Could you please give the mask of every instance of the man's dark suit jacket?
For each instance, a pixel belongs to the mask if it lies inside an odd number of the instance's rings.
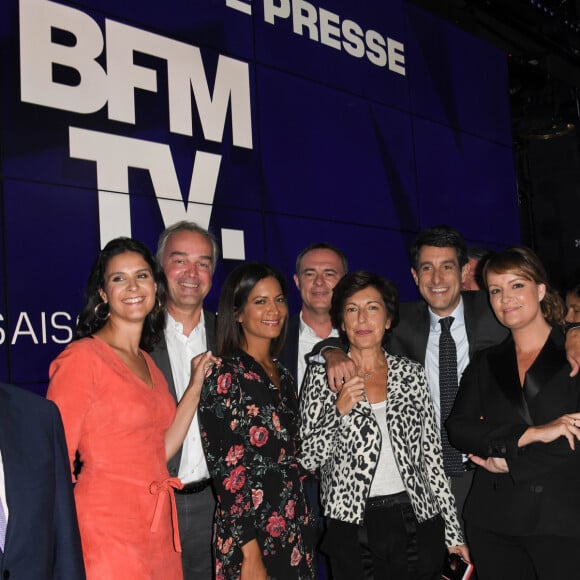
[[[536,360],[528,371],[523,390],[520,384],[513,340],[510,336],[501,344],[478,353],[464,373],[452,413],[446,424],[451,443],[464,452],[471,452],[483,457],[506,457],[510,474],[494,474],[477,467],[471,493],[464,508],[464,516],[467,522],[492,531],[512,535],[550,534],[580,537],[580,444],[576,443],[576,451],[572,451],[566,439],[561,437],[550,443],[534,443],[518,450],[517,442],[528,426],[544,424],[569,412],[580,411],[580,377],[569,378],[570,367],[566,359],[563,334],[555,328]]]
[[[419,362],[424,366],[430,329],[430,320],[427,302],[422,301],[401,303],[399,323],[388,336],[387,343],[387,349],[390,353],[408,357]],[[508,333],[507,329],[499,324],[489,304],[487,294],[482,291],[462,292],[464,311],[464,317],[469,345],[469,355],[471,359],[476,351],[497,344],[507,337]]]
[[[12,578],[22,580],[84,580],[85,574],[73,493],[73,487],[64,431],[57,407],[50,401],[16,387],[0,383],[0,446],[4,471],[4,479],[9,515],[4,554],[0,559],[0,578]]]
[[[170,393],[176,402],[178,402],[174,379],[173,377],[169,355],[164,335],[161,340],[150,354],[153,359],[164,375],[168,383]],[[215,352],[215,348],[216,344],[215,337],[216,315],[204,309],[204,315],[207,349]],[[168,463],[168,470],[171,477],[178,477],[179,468],[181,460],[182,450],[181,446]]]
[[[299,313],[292,316],[289,320],[286,338],[282,349],[278,356],[279,359],[282,363],[290,372],[296,381],[297,380],[298,366],[299,331],[300,327],[300,315]]]
[[[424,365],[426,357],[427,347],[430,330],[430,320],[428,306],[424,300],[401,303],[399,321],[398,325],[387,334],[385,347],[389,353],[410,358]],[[464,317],[469,345],[469,354],[470,358],[479,350],[497,344],[507,337],[509,333],[506,328],[499,324],[488,302],[487,294],[481,291],[462,292],[464,311]],[[317,354],[324,346],[332,346],[336,347],[342,344],[339,338],[331,338],[317,344],[311,354]]]

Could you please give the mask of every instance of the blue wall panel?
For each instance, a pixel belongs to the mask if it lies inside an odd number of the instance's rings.
[[[405,300],[417,297],[409,272],[407,247],[421,227],[446,222],[461,228],[469,242],[497,247],[517,241],[519,231],[512,157],[505,58],[495,49],[401,0],[364,2],[285,0],[170,0],[162,4],[148,0],[86,0],[72,4],[42,0],[5,0],[0,6],[0,221],[0,378],[43,392],[49,361],[62,349],[79,309],[87,275],[100,247],[115,235],[134,235],[154,249],[160,230],[178,219],[194,219],[226,241],[207,306],[215,309],[222,281],[241,260],[266,260],[282,270],[291,282],[296,254],[311,242],[325,240],[343,247],[353,268],[370,268],[396,281]],[[229,247],[223,230],[233,230],[236,241]],[[298,294],[291,290],[291,311],[298,309]]]

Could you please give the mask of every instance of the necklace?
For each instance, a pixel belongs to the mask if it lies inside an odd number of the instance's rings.
[[[365,370],[363,369],[359,370],[357,374],[365,380],[369,380],[369,379],[378,372],[384,373],[386,369],[386,365],[380,365],[380,366],[370,369]]]

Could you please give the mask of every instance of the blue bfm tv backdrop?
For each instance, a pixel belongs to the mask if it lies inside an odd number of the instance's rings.
[[[498,247],[517,242],[519,235],[508,105],[507,69],[503,53],[401,0],[355,2],[343,0],[79,0],[73,5],[45,0],[4,0],[0,8],[1,51],[1,103],[0,378],[43,393],[50,362],[70,341],[88,273],[100,247],[114,236],[131,235],[154,247],[163,227],[181,219],[195,220],[215,233],[224,249],[207,306],[215,308],[223,277],[242,260],[265,260],[291,276],[297,252],[312,241],[328,241],[344,248],[353,269],[370,268],[396,281],[404,299],[415,299],[406,249],[420,228],[445,222],[459,227],[471,244]],[[298,307],[297,292],[291,289],[291,310]]]

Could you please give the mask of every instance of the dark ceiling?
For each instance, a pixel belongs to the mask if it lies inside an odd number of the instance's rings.
[[[520,223],[521,242],[535,249],[548,270],[552,284],[562,289],[573,279],[580,278],[580,120],[580,0],[408,0],[504,50],[508,58],[513,144]]]
[[[580,71],[580,0],[410,0],[415,4],[494,44],[509,55],[510,95],[513,124],[514,140],[557,134],[570,129],[580,116],[579,103]]]

